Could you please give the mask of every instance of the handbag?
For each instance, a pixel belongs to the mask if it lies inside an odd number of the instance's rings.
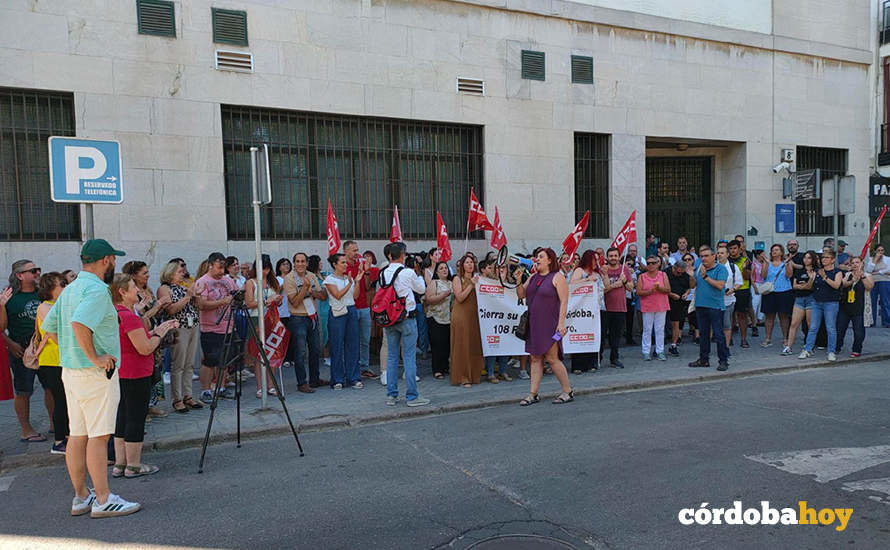
[[[331,304],[330,312],[333,317],[340,317],[347,314],[348,310],[347,306],[346,306],[341,303]]]
[[[529,334],[529,321],[528,312],[526,309],[521,315],[518,322],[515,332],[515,336],[521,340],[527,341]]]
[[[37,323],[35,319],[35,329],[29,344],[24,351],[22,361],[25,367],[34,370],[39,370],[39,356],[46,344],[47,339],[41,338],[39,329],[37,327]]]
[[[755,285],[755,289],[757,293],[761,295],[765,295],[769,294],[773,292],[775,287],[774,284],[777,280],[782,271],[780,270],[784,267],[785,263],[783,262],[780,267],[780,269],[777,273],[772,282],[766,281],[762,283]]]

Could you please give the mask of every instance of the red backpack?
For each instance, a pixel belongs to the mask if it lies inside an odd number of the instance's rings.
[[[371,316],[375,323],[382,327],[390,327],[407,318],[408,313],[406,309],[406,298],[398,296],[394,288],[393,283],[405,267],[399,267],[396,270],[389,284],[385,284],[384,271],[381,271],[378,278],[379,287],[372,302],[371,309]]]

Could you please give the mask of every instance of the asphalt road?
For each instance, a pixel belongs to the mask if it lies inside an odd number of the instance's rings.
[[[113,480],[112,490],[143,503],[144,509],[132,517],[101,520],[67,515],[72,491],[63,468],[20,469],[0,478],[0,547],[72,547],[133,546],[338,549],[467,548],[482,538],[512,533],[547,535],[583,548],[674,549],[753,548],[890,548],[890,402],[890,365],[874,363],[841,368],[820,369],[667,389],[582,398],[564,406],[499,407],[337,431],[303,434],[306,457],[297,458],[293,439],[284,438],[211,446],[204,474],[196,474],[197,449],[146,455],[146,460],[163,468],[158,475],[137,480]],[[680,525],[678,514],[683,508],[729,508],[738,500],[748,509],[768,500],[774,508],[796,507],[801,499],[814,508],[854,508],[847,529],[801,525]]]

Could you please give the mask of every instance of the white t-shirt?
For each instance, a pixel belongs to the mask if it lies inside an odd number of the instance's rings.
[[[722,264],[726,269],[728,273],[724,289],[724,298],[725,306],[728,306],[736,302],[736,298],[734,293],[730,295],[725,294],[727,290],[735,288],[742,285],[744,281],[741,271],[735,265],[728,261]]]
[[[405,268],[403,264],[397,263],[390,263],[383,271],[385,281],[388,283],[392,278],[398,268],[403,268],[396,279],[392,284],[397,296],[405,298],[405,310],[410,313],[416,309],[416,305],[414,297],[414,293],[424,295],[426,288],[423,279],[417,277],[413,270]]]
[[[329,303],[332,309],[336,309],[341,306],[343,307],[354,306],[355,304],[353,289],[352,289],[344,295],[338,300],[329,292],[328,295]],[[341,291],[350,285],[349,278],[345,276],[341,278],[335,275],[331,274],[324,280],[323,284],[328,285],[335,286],[339,292]]]
[[[278,307],[279,317],[283,319],[290,317],[290,313],[288,307],[287,299],[286,298],[282,300],[282,303]],[[283,277],[275,276],[279,283],[279,288],[281,289],[281,293],[283,296],[283,287],[284,281]]]

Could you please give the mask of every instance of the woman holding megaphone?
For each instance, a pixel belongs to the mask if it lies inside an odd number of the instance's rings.
[[[568,375],[565,365],[561,361],[561,341],[566,332],[566,318],[568,298],[568,285],[565,277],[560,271],[556,254],[550,247],[538,251],[534,259],[537,272],[517,288],[518,297],[526,299],[528,306],[528,336],[524,350],[531,355],[531,385],[529,395],[520,401],[520,406],[527,406],[541,401],[538,394],[543,373],[545,361],[549,363],[561,386],[562,391],[552,403],[563,404],[574,400],[573,391],[569,384]],[[521,280],[522,268],[518,268],[515,274],[517,280]]]

